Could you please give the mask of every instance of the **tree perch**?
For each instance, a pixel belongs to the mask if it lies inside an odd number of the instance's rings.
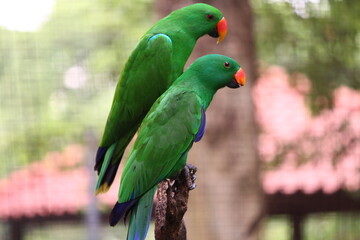
[[[187,164],[178,176],[173,180],[165,180],[159,183],[157,193],[157,204],[155,210],[155,240],[166,240],[170,239],[175,240],[186,240],[186,229],[183,217],[187,210],[187,206],[189,194],[189,191],[195,188],[196,171],[196,167],[189,164]]]

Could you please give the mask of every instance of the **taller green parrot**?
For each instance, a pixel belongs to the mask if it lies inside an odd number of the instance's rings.
[[[98,172],[99,176],[96,188],[96,193],[106,192],[110,187],[114,179],[125,149],[135,134],[143,119],[154,102],[173,82],[178,77],[182,74],[184,66],[195,45],[196,41],[203,35],[208,34],[213,37],[218,37],[218,43],[224,38],[227,32],[227,24],[225,19],[220,11],[209,5],[200,3],[188,6],[177,10],[160,20],[151,28],[146,32],[129,58],[125,65],[116,89],[111,109],[106,124],[103,136],[98,149],[96,157],[96,163],[94,169]]]
[[[194,142],[200,141],[205,131],[206,119],[205,112],[217,90],[226,86],[236,88],[245,84],[245,73],[233,59],[222,55],[206,55],[196,60],[174,83],[167,91],[158,98],[144,119],[140,127],[137,138],[130,153],[129,158],[123,170],[119,192],[118,200],[113,209],[109,219],[110,225],[114,226],[124,215],[131,211],[127,240],[138,240],[145,239],[150,219],[154,195],[157,188],[157,184],[164,179],[176,176],[186,164],[187,155]]]

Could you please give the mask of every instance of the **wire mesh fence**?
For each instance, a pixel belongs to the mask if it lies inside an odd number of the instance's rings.
[[[35,0],[30,7],[36,9],[48,6],[48,14],[44,21],[29,30],[15,29],[0,21],[0,150],[2,158],[0,166],[0,237],[5,240],[82,239],[95,240],[124,239],[127,227],[123,225],[112,228],[107,225],[107,216],[117,198],[118,183],[104,196],[95,197],[93,193],[96,177],[93,167],[95,152],[110,108],[115,86],[123,65],[141,35],[155,22],[153,2],[149,0],[119,1],[82,0],[78,1],[59,0],[49,4]],[[334,97],[322,96],[315,98],[313,92],[319,92],[319,87],[305,75],[279,67],[265,67],[252,92],[258,126],[260,130],[258,151],[262,162],[261,185],[269,215],[262,222],[259,239],[300,239],[295,230],[300,226],[302,239],[312,240],[325,239],[355,240],[360,238],[359,196],[360,186],[360,94],[355,83],[349,84],[353,88],[332,85],[332,89],[327,91]],[[207,216],[214,216],[215,211],[206,204],[213,181],[206,180],[200,171],[199,188],[190,196],[189,231],[189,239],[230,239],[217,235],[226,222],[216,216],[212,222]],[[218,120],[222,115],[230,125],[239,120],[223,106],[233,95],[226,93],[228,97],[220,96],[209,110],[209,121],[205,143],[199,143],[198,150],[193,156],[206,173],[210,168],[204,158],[220,160],[228,156],[226,151],[221,151],[221,137],[231,133]],[[298,42],[285,43],[276,49],[274,56],[286,56],[276,62],[273,57],[267,57],[273,48],[271,44],[279,38],[273,37],[260,50],[259,58],[280,63],[293,70],[298,63],[291,65],[288,55],[280,52],[286,48],[304,61],[302,49],[305,45]],[[274,5],[261,5],[263,1],[253,1],[258,24],[256,30],[263,33],[257,38],[264,42],[266,18],[276,22],[281,16],[292,13],[291,7],[297,1],[283,1],[289,3],[273,18],[263,12],[272,12]],[[241,168],[237,177],[228,181],[237,181],[239,185],[246,185],[247,180],[241,178]],[[30,24],[30,20],[18,15],[19,26]],[[218,170],[220,176],[227,171],[231,172],[231,166],[222,166]],[[4,16],[9,7],[0,3],[0,13]],[[351,69],[344,75],[357,76],[356,71]],[[293,216],[300,216],[302,220],[298,226]],[[148,238],[154,240],[152,223]],[[241,196],[236,190],[224,188],[224,192],[235,192]],[[296,22],[301,17],[305,21],[309,16],[296,16]],[[314,105],[328,107],[314,110]],[[290,34],[291,39],[301,40]],[[218,208],[224,207],[220,200]],[[336,36],[329,30],[330,36]],[[217,196],[221,200],[226,196]],[[239,44],[232,42],[229,46]]]

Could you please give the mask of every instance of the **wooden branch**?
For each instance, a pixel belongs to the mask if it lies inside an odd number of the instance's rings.
[[[188,198],[190,190],[195,188],[195,178],[196,167],[187,164],[175,180],[165,180],[159,183],[157,194],[157,204],[155,210],[155,240],[186,240],[186,229],[183,217],[187,209]]]

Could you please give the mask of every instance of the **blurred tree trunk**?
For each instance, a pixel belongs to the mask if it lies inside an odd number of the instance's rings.
[[[254,118],[254,108],[251,96],[251,90],[257,75],[255,51],[255,42],[253,36],[253,19],[252,10],[248,0],[231,0],[213,1],[202,1],[214,6],[222,11],[228,22],[228,34],[224,41],[217,46],[215,39],[205,36],[199,40],[189,61],[190,64],[198,57],[206,54],[217,53],[227,55],[237,60],[244,69],[247,75],[247,85],[239,89],[223,89],[218,92],[207,112],[207,129],[202,141],[195,144],[189,155],[188,162],[198,166],[197,188],[190,193],[188,211],[185,216],[189,239],[225,240],[229,239],[254,240],[258,238],[258,230],[262,212],[263,200],[259,175],[259,161],[257,153],[257,128]],[[197,2],[193,0],[180,1],[162,0],[156,0],[159,18],[178,8]]]

